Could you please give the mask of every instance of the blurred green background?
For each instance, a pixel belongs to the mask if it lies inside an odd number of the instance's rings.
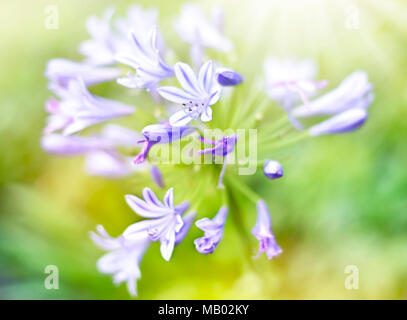
[[[314,57],[320,64],[319,79],[329,79],[333,87],[354,70],[366,69],[375,88],[376,99],[370,109],[370,118],[362,129],[351,134],[314,139],[290,149],[283,161],[286,176],[279,181],[269,182],[261,174],[245,179],[269,204],[273,216],[274,232],[285,253],[270,262],[264,256],[253,261],[241,252],[244,244],[233,221],[228,221],[224,238],[214,255],[202,256],[195,251],[192,240],[202,234],[194,227],[184,242],[177,247],[170,264],[159,256],[158,244],[154,243],[141,264],[142,278],[138,283],[139,298],[144,299],[335,299],[407,299],[407,129],[407,4],[403,1],[298,1],[225,0],[200,2],[205,10],[216,4],[226,9],[226,34],[236,45],[235,55],[226,59],[247,77],[262,76],[264,58],[268,55],[287,57]],[[88,239],[88,232],[101,223],[115,236],[137,218],[123,200],[124,193],[139,193],[143,186],[151,185],[148,178],[113,181],[85,176],[81,159],[64,159],[44,154],[39,143],[45,120],[44,102],[50,95],[43,73],[48,60],[57,56],[80,61],[81,57],[77,50],[79,43],[88,38],[85,27],[86,16],[100,15],[107,6],[115,5],[118,14],[124,14],[127,7],[136,1],[66,1],[1,1],[0,36],[2,40],[0,82],[0,299],[129,299],[125,286],[114,287],[110,276],[97,273],[96,261],[103,253]],[[160,9],[160,22],[167,44],[175,49],[185,50],[185,46],[170,27],[179,12],[182,1],[137,1]],[[44,26],[46,5],[58,5],[60,23],[59,30],[47,30]],[[59,290],[45,290],[44,285],[46,265],[56,265],[59,269]],[[359,270],[359,290],[347,290],[344,285],[346,265],[356,265]],[[255,211],[251,203],[240,203],[247,231],[252,227]],[[356,8],[360,19],[359,29],[346,29],[349,11]],[[119,98],[124,90],[113,84],[105,87],[104,96]],[[218,203],[210,203],[203,214],[213,215]],[[185,188],[194,188],[194,182],[185,178]],[[136,98],[127,94],[124,99],[138,105]],[[178,202],[184,198],[175,192]]]

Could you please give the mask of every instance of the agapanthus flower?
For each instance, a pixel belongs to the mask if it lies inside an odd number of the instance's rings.
[[[149,125],[142,129],[142,134],[144,137],[144,139],[137,141],[144,144],[139,154],[135,157],[134,162],[136,163],[140,163],[145,161],[151,148],[157,144],[167,144],[177,140],[181,139],[195,131],[195,128],[190,126],[181,126],[177,127],[171,126],[168,122],[164,122],[160,124]]]
[[[226,206],[220,208],[217,214],[212,220],[208,218],[204,218],[199,220],[195,223],[198,228],[204,231],[204,237],[199,238],[194,241],[197,251],[203,254],[208,254],[213,253],[216,248],[221,240],[223,236],[224,227],[226,220],[228,209]]]
[[[162,256],[166,261],[170,260],[174,247],[177,236],[180,233],[184,223],[182,216],[189,207],[189,202],[184,202],[177,206],[174,205],[173,188],[167,190],[162,203],[156,196],[150,188],[144,188],[143,193],[144,201],[133,195],[125,195],[126,201],[135,213],[147,219],[131,225],[125,230],[123,234],[125,238],[131,240],[144,239],[148,239],[152,241],[160,240],[161,244],[160,249]]]
[[[129,52],[120,53],[115,56],[116,60],[131,67],[136,70],[136,75],[128,74],[127,77],[118,79],[118,83],[129,88],[143,88],[150,89],[154,87],[162,80],[174,76],[174,69],[163,60],[157,47],[157,28],[153,27],[147,35],[143,34],[136,35],[135,32],[131,34],[133,44],[134,44]]]
[[[81,78],[87,87],[96,84],[109,81],[114,80],[122,74],[120,68],[95,66],[80,62],[76,62],[65,59],[57,58],[49,61],[46,68],[45,75],[50,81],[54,82],[63,87],[67,87],[69,82],[73,79]]]
[[[124,177],[136,172],[146,171],[150,166],[146,164],[140,164],[136,165],[132,164],[131,158],[121,154],[117,151],[117,147],[123,146],[130,147],[138,147],[137,141],[140,139],[141,135],[129,129],[116,125],[107,125],[102,130],[101,134],[88,137],[86,136],[65,136],[58,134],[53,134],[45,135],[41,141],[42,147],[46,152],[62,156],[68,156],[85,155],[86,159],[85,164],[85,169],[88,174],[112,178],[119,178]],[[162,178],[158,181],[154,179],[159,185],[163,185]],[[159,174],[155,172],[155,177]],[[160,170],[156,167],[155,171]]]
[[[225,38],[222,34],[222,23],[219,23],[219,10],[216,11],[214,17],[214,21],[210,22],[206,18],[198,5],[190,3],[183,6],[181,10],[181,16],[176,20],[174,25],[176,30],[182,39],[193,46],[199,46],[212,48],[224,52],[230,51],[233,47],[229,39]]]
[[[277,179],[282,177],[284,173],[282,165],[277,161],[275,160],[267,160],[264,164],[263,171],[265,176],[270,179]]]
[[[266,77],[266,86],[267,92],[271,98],[277,102],[287,111],[291,109],[294,105],[300,101],[303,101],[306,105],[308,102],[308,98],[316,94],[318,90],[324,87],[328,83],[325,81],[317,81],[315,80],[318,70],[316,62],[310,59],[299,60],[287,59],[281,59],[269,57],[266,60],[264,68]]]
[[[223,178],[225,173],[227,162],[227,155],[234,151],[236,143],[237,143],[238,137],[237,135],[230,135],[232,136],[227,136],[215,141],[208,140],[200,137],[201,141],[206,144],[210,144],[214,147],[198,151],[198,154],[211,154],[214,156],[219,156],[223,157],[223,164],[221,172],[219,177],[218,184],[218,188],[224,188],[223,183]]]
[[[271,227],[271,220],[269,212],[266,203],[262,200],[257,201],[257,210],[258,214],[257,221],[255,226],[252,230],[253,235],[259,240],[259,246],[258,257],[261,253],[265,252],[268,258],[271,259],[277,256],[282,253],[282,249],[278,245],[272,232]]]
[[[116,238],[110,236],[101,225],[97,225],[97,233],[91,232],[90,235],[91,239],[100,247],[109,252],[98,260],[97,266],[100,272],[113,275],[115,284],[117,285],[123,282],[127,282],[127,286],[128,290],[132,296],[137,296],[137,281],[141,276],[139,264],[148,246],[149,241],[145,239],[129,240],[122,236],[122,235]]]
[[[175,103],[182,105],[182,109],[171,116],[169,120],[171,125],[176,126],[182,126],[199,117],[202,121],[207,122],[212,120],[212,111],[211,106],[215,104],[220,97],[221,92],[221,88],[215,79],[212,61],[208,61],[200,68],[198,78],[195,74],[191,67],[184,63],[177,63],[174,68],[175,74],[183,90],[176,87],[165,86],[157,89],[159,94],[164,98]]]
[[[325,94],[306,105],[299,106],[293,110],[292,114],[296,117],[307,117],[323,115],[330,115],[337,114],[350,109],[367,109],[372,102],[374,97],[372,91],[373,90],[372,86],[369,82],[366,72],[360,71],[356,71],[345,78],[337,88]]]
[[[46,133],[51,133],[62,129],[64,135],[69,135],[80,131],[94,124],[120,117],[132,114],[136,108],[134,108],[115,101],[92,95],[87,89],[82,79],[79,78],[70,80],[66,88],[57,87],[54,91],[59,96],[61,100],[52,99],[47,102],[46,109],[50,115],[49,116],[47,126],[44,131]]]
[[[108,65],[116,63],[115,57],[118,52],[127,52],[131,51],[131,44],[128,40],[128,35],[130,31],[137,35],[145,35],[157,23],[157,11],[153,10],[144,10],[139,6],[133,6],[129,8],[127,17],[118,19],[113,26],[112,19],[115,10],[112,7],[106,10],[101,19],[95,16],[89,17],[86,23],[87,29],[92,38],[81,43],[79,50],[82,54],[86,56],[86,62],[95,65]]]

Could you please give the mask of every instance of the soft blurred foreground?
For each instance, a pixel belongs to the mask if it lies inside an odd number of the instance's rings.
[[[272,183],[259,174],[244,179],[268,201],[273,217],[274,232],[284,253],[270,262],[264,256],[254,261],[256,242],[248,243],[233,220],[228,221],[223,241],[213,255],[205,256],[196,252],[192,241],[202,233],[194,227],[176,250],[170,263],[163,260],[155,242],[141,263],[142,278],[137,285],[140,299],[407,299],[407,171],[406,167],[407,99],[407,4],[403,1],[256,1],[202,1],[202,7],[209,10],[215,3],[225,10],[227,35],[235,42],[236,50],[229,60],[244,76],[262,76],[264,58],[269,55],[284,57],[313,57],[320,65],[320,79],[329,79],[334,86],[352,71],[362,69],[367,71],[375,88],[376,99],[370,109],[370,118],[362,129],[351,134],[319,138],[290,149],[284,156],[285,178]],[[135,1],[75,1],[18,1],[0,3],[0,10],[6,13],[0,23],[2,68],[0,78],[0,151],[0,299],[129,299],[125,286],[114,287],[110,276],[99,274],[95,263],[102,253],[89,239],[88,232],[102,223],[111,234],[116,235],[137,218],[124,201],[123,194],[136,193],[151,183],[147,176],[117,182],[84,175],[82,160],[58,158],[43,153],[39,143],[45,119],[44,102],[50,95],[43,72],[47,61],[58,56],[79,61],[78,44],[88,38],[85,28],[86,17],[95,14],[100,15],[106,7],[114,5],[120,15]],[[182,3],[162,0],[137,2],[160,9],[160,23],[168,44],[176,49],[186,50],[171,27]],[[49,5],[58,5],[60,24],[58,31],[44,28],[45,9]],[[59,290],[47,290],[44,286],[46,265],[56,265],[59,270]],[[120,97],[137,106],[137,98],[113,83],[104,89],[103,96]],[[345,287],[347,266],[356,266],[359,271],[358,289],[350,290]],[[247,231],[252,227],[244,213],[255,215],[252,204],[241,201],[242,222]],[[195,187],[192,180],[185,178],[185,190]],[[210,215],[215,210],[208,204],[206,209]]]

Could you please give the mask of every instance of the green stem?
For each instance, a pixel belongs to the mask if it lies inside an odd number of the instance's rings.
[[[309,137],[309,133],[306,131],[305,131],[298,134],[293,137],[288,138],[278,142],[263,146],[264,149],[267,150],[272,150],[277,149],[291,145],[299,142]]]
[[[236,189],[237,189],[245,196],[251,201],[255,204],[257,204],[258,201],[262,198],[258,195],[251,189],[245,184],[240,181],[233,176],[232,177],[231,175],[227,177],[227,180],[231,182]]]

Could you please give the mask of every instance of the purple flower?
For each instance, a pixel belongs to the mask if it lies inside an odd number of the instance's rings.
[[[219,68],[216,70],[216,74],[217,82],[222,86],[234,86],[239,84],[243,81],[243,77],[240,74],[233,70],[226,68]]]
[[[46,109],[50,114],[47,125],[44,131],[47,134],[63,129],[63,135],[69,135],[78,132],[91,125],[115,118],[132,114],[135,108],[114,101],[95,96],[89,93],[82,79],[74,79],[69,81],[66,88],[58,86],[52,87],[57,95],[61,98],[60,102],[54,99],[48,101],[46,105]]]
[[[263,171],[267,178],[272,179],[277,179],[282,177],[284,172],[283,173],[283,168],[279,162],[274,160],[267,160],[264,165]]]
[[[316,125],[312,126],[309,130],[309,134],[312,136],[318,136],[326,134],[333,134],[350,132],[355,130],[362,126],[368,117],[368,112],[364,109],[359,108],[355,108],[343,112],[328,119]]]
[[[223,189],[224,187],[223,183],[223,179],[225,172],[227,163],[227,159],[226,157],[229,153],[233,152],[238,139],[238,135],[230,135],[232,136],[227,136],[220,139],[216,141],[207,140],[201,137],[200,138],[203,143],[210,144],[214,147],[198,151],[198,154],[211,154],[214,156],[220,156],[224,157],[222,169],[219,177],[218,184],[218,188]]]
[[[221,93],[221,88],[215,78],[212,63],[212,61],[208,61],[201,67],[197,78],[190,66],[184,63],[177,63],[174,68],[175,74],[180,84],[184,90],[174,87],[165,86],[157,89],[159,94],[166,99],[178,104],[182,104],[183,109],[177,112],[170,117],[170,124],[174,126],[181,126],[186,124],[192,120],[200,117],[203,122],[212,121],[212,111],[211,106],[217,102]]]
[[[362,71],[356,71],[345,78],[337,88],[329,92],[308,104],[300,106],[294,109],[292,114],[296,117],[307,117],[323,115],[333,115],[351,109],[367,109],[373,100],[372,86],[369,82],[367,74]]]
[[[160,188],[164,188],[164,184],[162,174],[160,170],[157,166],[153,165],[152,164],[151,172],[151,176],[154,181]]]
[[[214,21],[211,23],[206,19],[198,5],[194,4],[185,4],[181,10],[181,16],[175,21],[175,29],[183,40],[193,46],[209,47],[224,52],[230,51],[233,47],[232,43],[222,35],[223,16],[217,9],[214,13]]]
[[[141,276],[139,264],[148,246],[149,241],[144,239],[131,241],[122,236],[114,238],[109,235],[101,225],[97,225],[97,232],[99,233],[90,232],[91,239],[101,248],[109,252],[99,259],[97,266],[100,272],[113,275],[114,283],[117,285],[123,282],[127,282],[127,286],[129,293],[133,296],[137,296],[137,281]]]
[[[86,26],[89,34],[91,35],[91,39],[80,43],[79,52],[86,56],[86,62],[95,65],[105,65],[114,64],[114,55],[117,49],[118,41],[116,36],[111,26],[111,20],[114,14],[114,8],[107,8],[103,14],[102,19],[95,16],[89,17],[86,22]]]
[[[213,253],[220,241],[221,241],[228,211],[228,207],[222,206],[215,217],[211,220],[208,218],[204,218],[199,220],[195,223],[198,228],[204,231],[204,237],[199,238],[194,241],[197,251],[203,254]]]
[[[121,70],[118,68],[93,66],[86,63],[75,62],[65,59],[57,58],[49,61],[46,68],[45,77],[63,87],[67,87],[70,80],[77,78],[82,78],[86,86],[90,86],[96,84],[113,80],[117,78],[121,75]]]
[[[129,175],[134,172],[139,171],[145,171],[148,166],[140,164],[135,166],[131,163],[131,159],[120,154],[115,148],[119,146],[128,146],[133,147],[138,146],[137,142],[141,135],[129,129],[116,125],[108,125],[103,128],[101,134],[89,137],[77,136],[65,136],[57,134],[52,134],[44,136],[41,141],[42,147],[46,152],[62,156],[71,156],[83,154],[86,155],[86,160],[85,167],[88,174],[112,178],[120,178]]]
[[[126,195],[125,198],[127,203],[136,213],[145,218],[150,218],[131,225],[125,230],[123,234],[125,238],[129,240],[148,239],[152,241],[160,240],[161,244],[161,254],[166,261],[170,260],[178,234],[180,233],[184,223],[182,216],[189,207],[189,202],[184,202],[177,206],[174,206],[173,189],[168,190],[164,197],[163,202],[159,201],[156,196],[149,188],[144,188],[143,193],[144,201],[137,197],[132,195]]]
[[[303,101],[305,105],[309,102],[307,98],[317,93],[319,89],[323,88],[328,83],[325,81],[320,81],[318,82],[314,80],[318,71],[318,67],[315,61],[307,59],[301,60],[293,60],[289,59],[283,60],[275,58],[268,58],[265,63],[265,68],[267,92],[269,96],[283,107],[286,111],[290,111],[293,106],[299,101]]]
[[[118,53],[116,56],[116,60],[131,67],[136,70],[136,74],[134,75],[129,74],[126,78],[122,78],[118,79],[118,83],[129,88],[145,88],[150,89],[154,87],[162,80],[174,76],[174,69],[166,63],[161,57],[156,43],[157,39],[157,29],[155,26],[146,36],[145,34],[137,36],[133,33],[131,34],[134,44],[130,52]]]
[[[262,200],[257,201],[257,208],[258,214],[257,221],[255,226],[252,230],[253,235],[259,240],[259,249],[257,257],[262,253],[265,252],[267,256],[270,260],[275,257],[282,253],[282,249],[278,245],[272,232],[271,227],[271,220],[269,212],[266,203]]]
[[[151,125],[146,126],[142,131],[144,139],[139,141],[140,143],[144,143],[143,147],[140,153],[135,157],[134,162],[139,163],[145,161],[152,146],[156,144],[163,144],[170,143],[176,140],[181,139],[186,136],[192,133],[195,129],[191,126],[187,126],[173,127],[169,123],[165,122],[164,123]]]

